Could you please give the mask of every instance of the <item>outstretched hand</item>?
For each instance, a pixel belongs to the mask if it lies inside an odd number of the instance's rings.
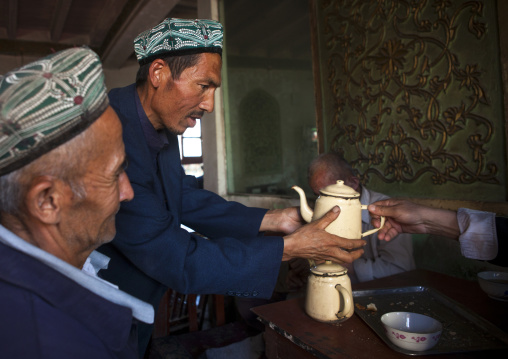
[[[389,241],[401,233],[426,233],[425,223],[420,213],[423,207],[406,200],[396,199],[389,199],[376,202],[368,206],[368,209],[371,215],[372,221],[371,220],[372,225],[378,228],[380,225],[380,216],[386,216],[386,221],[384,227],[377,232],[379,239]]]
[[[437,234],[453,238],[457,238],[460,234],[455,211],[448,210],[429,207],[401,199],[389,199],[376,202],[368,206],[369,211],[372,219],[371,223],[376,227],[380,227],[380,216],[386,216],[386,222],[384,226],[377,232],[379,239],[388,241],[392,239],[400,233]]]
[[[339,261],[349,263],[360,257],[363,253],[362,247],[367,243],[363,240],[359,239],[346,239],[326,232],[325,228],[339,216],[340,212],[339,207],[335,206],[320,219],[312,222],[298,229],[294,232],[284,237],[284,249],[283,260],[289,260],[293,258],[304,258],[318,260],[326,260]]]

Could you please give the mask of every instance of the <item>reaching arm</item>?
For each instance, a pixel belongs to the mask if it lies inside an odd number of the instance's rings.
[[[378,238],[382,240],[390,240],[400,233],[411,233],[434,234],[445,236],[454,239],[458,240],[460,233],[457,217],[457,213],[454,211],[434,208],[416,204],[406,200],[398,199],[388,199],[369,205],[368,209],[373,219],[372,222],[374,226],[379,227],[380,223],[380,216],[386,216],[386,222],[384,226],[378,233]]]
[[[351,263],[363,254],[362,247],[367,243],[363,240],[354,240],[342,238],[331,234],[324,229],[340,215],[340,209],[336,206],[320,219],[309,224],[303,225],[305,223],[300,214],[298,207],[292,207],[284,209],[271,210],[266,213],[263,219],[260,227],[260,231],[282,232],[288,235],[283,237],[284,241],[284,250],[282,260],[284,261],[296,258],[303,258],[317,260],[326,260],[341,261],[347,263]]]
[[[387,219],[385,225],[378,233],[379,239],[390,240],[399,233],[420,233],[438,235],[448,237],[459,241],[462,253],[464,257],[480,260],[495,260],[499,253],[498,242],[495,213],[459,208],[458,212],[419,205],[405,200],[395,199],[390,199],[372,204],[368,208],[373,218],[372,222],[373,226],[379,226],[379,216],[384,215]]]

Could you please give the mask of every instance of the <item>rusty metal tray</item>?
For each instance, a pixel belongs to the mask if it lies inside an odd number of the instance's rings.
[[[473,313],[465,307],[435,289],[422,286],[397,288],[372,290],[361,290],[353,291],[355,306],[355,312],[389,347],[398,352],[410,355],[424,355],[457,353],[483,350],[508,349],[508,334],[503,331],[477,314]],[[443,329],[440,341],[430,350],[417,352],[400,348],[391,343],[386,336],[380,319],[383,314],[396,311],[414,312],[433,317],[442,323]],[[364,307],[373,302],[377,308],[377,312],[359,308]]]

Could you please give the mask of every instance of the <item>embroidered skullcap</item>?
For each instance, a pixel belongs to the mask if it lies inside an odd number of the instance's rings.
[[[9,72],[4,76],[0,76],[0,175],[4,175],[22,167],[76,136],[90,126],[106,109],[109,103],[105,88],[101,62],[96,54],[87,47],[63,50]]]
[[[213,20],[203,19],[188,20],[188,19],[167,18],[161,23],[151,29],[145,31],[138,35],[134,41],[134,48],[139,65],[143,65],[149,63],[158,58],[172,55],[176,56],[208,52],[217,53],[222,54],[223,28],[219,22]]]

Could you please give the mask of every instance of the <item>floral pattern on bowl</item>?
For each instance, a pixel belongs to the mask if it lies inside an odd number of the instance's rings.
[[[433,318],[416,313],[402,312],[387,313],[381,317],[381,320],[388,338],[392,343],[404,349],[414,351],[422,351],[429,350],[437,344],[440,338],[442,329],[441,323]]]

